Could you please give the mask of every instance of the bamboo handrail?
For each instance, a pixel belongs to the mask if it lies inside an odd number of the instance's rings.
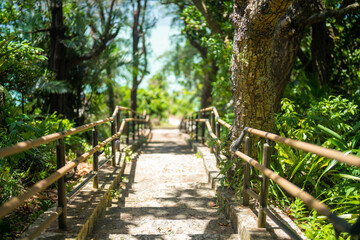
[[[48,135],[32,140],[25,141],[17,143],[8,147],[7,147],[0,149],[0,158],[9,156],[29,149],[37,146],[52,142],[61,138],[72,135],[77,133],[105,123],[114,120],[114,119],[115,118],[111,117],[106,119],[97,121],[74,128],[67,130],[68,131],[53,133]]]
[[[358,167],[360,167],[360,158],[351,154],[346,154],[342,152],[332,149],[325,148],[320,146],[300,141],[287,138],[271,133],[256,129],[248,127],[244,130],[255,135],[269,139],[304,151],[316,154],[320,156],[325,157],[331,159],[335,159],[341,162]]]
[[[249,127],[246,127],[244,130],[255,135],[269,139],[277,142],[282,143],[295,148],[319,155],[320,156],[332,159],[335,159],[339,161],[356,167],[360,167],[360,158],[354,155],[350,154],[346,154],[340,151],[335,150],[312,144],[292,139],[284,137],[271,133]],[[199,112],[213,111],[217,121],[224,126],[229,129],[231,128],[231,125],[220,119],[218,112],[216,107],[208,107],[210,108],[201,109]],[[200,122],[206,122],[207,119],[195,119],[195,121]]]
[[[302,200],[305,204],[314,209],[320,214],[325,216],[329,216],[331,212],[328,206],[316,199],[312,196],[306,192],[302,190],[297,186],[269,169],[260,164],[259,162],[243,153],[239,151],[235,151],[235,154],[263,173],[269,178],[271,179],[290,194],[295,197],[297,197]]]
[[[27,191],[23,193],[18,196],[12,198],[6,202],[1,205],[0,209],[0,219],[1,219],[18,207],[28,199],[34,195],[42,191],[59,179],[64,176],[67,172],[74,168],[80,163],[84,161],[89,157],[96,152],[102,147],[116,138],[119,137],[124,127],[123,124],[118,133],[117,133],[105,140],[101,143],[87,152],[83,154],[74,161],[67,164],[64,167],[60,168],[55,172],[46,178],[36,183]]]
[[[300,199],[309,207],[316,210],[319,214],[327,217],[328,219],[334,226],[339,231],[351,233],[356,224],[352,226],[343,219],[334,214],[327,205],[314,198],[314,197],[286,179],[280,176],[268,168],[262,165],[257,161],[249,156],[236,149],[239,146],[235,146],[232,150],[236,155],[263,173],[267,177],[272,180],[291,195]],[[244,134],[246,132],[277,142],[287,145],[294,148],[308,152],[327,158],[332,158],[344,163],[357,167],[360,167],[360,158],[351,154],[345,154],[339,151],[308,143],[280,136],[275,134],[256,129],[255,128],[245,127],[241,135],[238,140],[236,140],[235,145],[239,145]],[[215,117],[217,122],[230,129],[231,125],[220,119],[216,106],[203,109],[198,111],[201,112],[213,111]],[[208,119],[195,119],[195,122],[205,122],[211,138],[216,139],[219,144],[221,144],[221,142],[213,132]],[[251,192],[248,188],[249,192]],[[360,216],[358,220],[359,222]]]
[[[96,152],[100,150],[100,148],[104,146],[115,139],[121,136],[122,132],[125,127],[126,122],[137,121],[145,122],[149,122],[149,115],[145,119],[127,118],[122,121],[119,131],[82,155],[75,160],[58,169],[53,173],[46,178],[36,183],[25,192],[17,196],[12,198],[0,206],[0,219],[4,218],[8,214],[18,207],[28,199],[34,195],[42,191],[65,175],[69,171],[74,168],[80,163],[84,161]],[[29,149],[34,147],[54,141],[67,136],[72,135],[77,133],[88,129],[108,122],[114,120],[114,116],[106,119],[97,121],[74,128],[63,132],[59,132],[47,135],[37,139],[21,142],[5,148],[0,149],[0,157],[6,157]],[[118,106],[116,109],[125,110],[131,110],[124,107]],[[115,109],[115,116],[117,112]]]
[[[213,107],[207,107],[209,108],[200,109],[199,112],[206,112],[214,110],[213,109]]]

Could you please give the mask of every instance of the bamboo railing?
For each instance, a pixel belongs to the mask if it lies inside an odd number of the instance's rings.
[[[112,116],[106,119],[97,121],[61,132],[54,133],[32,140],[22,142],[0,149],[0,158],[7,157],[30,149],[41,145],[56,141],[57,170],[46,178],[36,183],[23,193],[10,199],[0,206],[0,219],[2,219],[24,203],[28,199],[40,192],[44,190],[52,184],[58,181],[58,207],[56,211],[50,215],[48,219],[35,231],[25,239],[33,239],[53,221],[59,218],[59,228],[66,228],[66,210],[67,200],[71,198],[78,192],[92,179],[94,188],[98,188],[98,170],[107,162],[111,160],[112,167],[116,165],[116,141],[118,141],[118,149],[120,149],[120,138],[123,133],[126,134],[126,141],[129,145],[130,128],[128,124],[132,123],[132,131],[133,141],[139,135],[144,128],[151,130],[151,124],[150,119],[146,112],[142,115],[126,107],[117,106],[114,111]],[[88,151],[69,163],[65,164],[65,152],[63,138],[93,128],[93,148]],[[66,195],[64,175],[76,167],[79,163],[83,162],[91,156],[93,156],[93,171],[87,179],[68,195]],[[98,144],[97,130],[97,126],[111,122],[111,136]],[[98,154],[100,149],[111,142],[112,155],[100,163],[98,163]],[[121,112],[125,111],[125,116],[121,119]],[[129,112],[133,114],[129,119]]]
[[[287,138],[278,135],[253,128],[245,127],[237,140],[232,143],[231,151],[245,162],[243,188],[242,197],[244,206],[248,206],[250,197],[258,199],[260,207],[258,213],[258,227],[263,228],[266,222],[266,215],[270,217],[282,229],[293,239],[301,239],[300,237],[273,214],[267,206],[268,185],[269,179],[278,185],[289,194],[300,199],[310,208],[315,210],[321,215],[326,216],[328,220],[332,223],[337,232],[346,232],[351,235],[360,237],[358,228],[360,224],[360,216],[353,226],[335,214],[327,205],[316,199],[308,193],[270,169],[270,145],[268,142],[263,145],[263,157],[262,164],[250,156],[251,147],[250,142],[250,134],[255,135],[266,139],[284,144],[294,148],[315,154],[326,158],[335,159],[343,163],[356,167],[360,167],[360,158],[356,156],[331,149],[308,143]],[[220,125],[230,130],[231,125],[221,119],[217,110],[215,107],[208,107],[186,116],[181,120],[180,128],[188,133],[194,134],[195,142],[201,138],[201,142],[205,144],[205,129],[207,129],[210,136],[217,144],[215,152],[212,146],[211,151],[215,153],[217,160],[220,153],[220,145],[223,145],[220,139]],[[260,195],[250,189],[250,166],[254,167],[262,173],[262,177],[258,178],[263,181],[260,189]],[[238,149],[245,137],[244,153]],[[201,137],[199,134],[200,123],[202,123],[202,128]],[[210,120],[206,117],[206,113],[210,113]]]

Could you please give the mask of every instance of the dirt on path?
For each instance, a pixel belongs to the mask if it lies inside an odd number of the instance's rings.
[[[202,160],[196,156],[195,152],[189,147],[178,130],[164,130],[158,129],[153,131],[153,139],[142,150],[140,157],[127,165],[123,181],[114,195],[111,206],[107,208],[103,218],[99,220],[90,239],[212,239],[238,239],[232,228],[230,223],[221,212],[216,204],[215,192],[210,188]]]

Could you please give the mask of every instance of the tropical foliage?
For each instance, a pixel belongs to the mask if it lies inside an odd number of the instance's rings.
[[[236,86],[231,84],[231,58],[235,57],[240,63],[248,64],[248,60],[241,55],[233,56],[234,25],[229,21],[235,6],[233,1],[200,0],[186,1],[161,1],[166,7],[167,13],[181,29],[179,35],[172,38],[174,45],[163,57],[165,63],[161,71],[150,76],[146,55],[151,53],[147,40],[156,22],[151,15],[150,1],[89,1],[85,0],[43,1],[17,1],[8,0],[0,2],[0,147],[6,146],[109,116],[116,105],[130,106],[132,102],[139,112],[146,110],[155,119],[164,123],[171,114],[179,116],[206,106],[215,105],[226,122],[233,124],[239,120],[234,118],[234,106],[238,103],[231,98]],[[299,36],[299,49],[288,77],[288,83],[275,116],[276,132],[283,136],[315,144],[360,156],[360,119],[359,115],[360,95],[360,57],[359,14],[357,10],[325,19],[319,23],[306,25]],[[360,200],[359,193],[360,170],[338,162],[294,149],[282,144],[276,144],[271,166],[273,170],[327,204],[335,211],[351,222],[357,217]],[[33,183],[45,177],[55,170],[55,142],[0,160],[0,203],[17,194]],[[314,211],[309,209],[299,200],[288,195],[275,184],[271,183],[270,193],[271,201],[284,209],[311,239],[335,239],[332,226]],[[241,193],[242,167],[234,160],[222,162],[222,173],[228,173],[223,182],[237,193]],[[89,149],[89,133],[84,132],[82,136],[65,138],[67,153],[70,159]],[[319,1],[320,9],[339,10],[357,1]],[[2,221],[0,228],[10,232],[19,220],[13,216],[11,226]],[[63,17],[56,27],[52,21],[55,11]],[[99,128],[99,138],[109,135],[109,129]],[[221,138],[229,144],[229,132],[223,131]],[[62,2],[62,6],[55,9],[51,3]],[[38,204],[43,210],[48,206],[47,201]],[[261,145],[259,141],[258,153],[254,156],[261,156]],[[141,12],[135,19],[136,8]],[[260,182],[254,181],[253,186],[258,186]],[[304,1],[303,7],[312,1]],[[136,40],[138,45],[130,46]],[[176,83],[170,80],[174,76]],[[138,85],[144,80],[146,84]],[[226,150],[225,144],[221,147]]]

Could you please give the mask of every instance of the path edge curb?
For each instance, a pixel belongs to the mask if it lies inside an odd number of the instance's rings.
[[[230,220],[235,231],[239,236],[241,240],[259,240],[281,239],[283,240],[291,238],[283,232],[280,234],[276,233],[270,229],[253,227],[257,225],[257,217],[250,208],[241,206],[240,201],[242,200],[236,200],[229,190],[222,188],[220,181],[224,176],[222,175],[216,165],[216,158],[214,154],[210,153],[210,149],[206,146],[200,143],[197,143],[187,138],[188,145],[203,159],[204,168],[208,176],[208,182],[215,191],[218,198],[220,208],[223,208],[226,215]],[[301,232],[301,230],[287,217],[286,221],[303,239],[307,239]]]

